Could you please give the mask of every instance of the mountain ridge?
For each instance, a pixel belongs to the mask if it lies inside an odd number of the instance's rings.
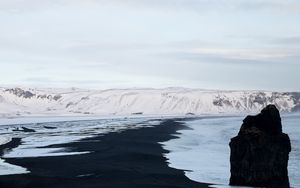
[[[84,114],[107,115],[153,114],[195,114],[244,113],[254,113],[258,111],[268,104],[275,104],[281,112],[294,112],[300,110],[300,92],[282,92],[242,90],[211,90],[183,88],[174,87],[161,89],[144,88],[116,89],[95,90],[74,88],[62,88],[58,89],[52,88],[7,87],[0,87],[0,117],[29,115],[38,114],[52,115],[59,114]]]

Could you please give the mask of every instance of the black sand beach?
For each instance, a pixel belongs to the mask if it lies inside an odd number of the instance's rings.
[[[0,146],[0,156],[2,156],[6,150],[9,150],[14,148],[20,145],[21,143],[21,138],[11,138],[13,139],[9,142],[5,144],[1,145]]]
[[[58,145],[69,148],[73,151],[93,151],[92,153],[81,155],[49,157],[6,159],[7,162],[27,168],[31,173],[27,174],[0,176],[0,188],[95,188],[177,188],[201,188],[208,187],[208,185],[195,182],[185,177],[183,171],[168,167],[166,159],[162,154],[168,152],[161,147],[159,143],[173,138],[172,134],[177,130],[187,128],[177,122],[172,120],[167,120],[158,126],[127,130],[119,133],[110,133],[106,135],[100,135],[96,137],[82,140],[79,142]]]

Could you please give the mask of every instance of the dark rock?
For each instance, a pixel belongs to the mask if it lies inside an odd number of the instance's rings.
[[[14,129],[11,131],[20,132],[37,132],[33,129],[27,128],[26,127],[22,127],[22,129],[21,129],[18,127]]]
[[[27,127],[22,127],[24,133],[25,132],[36,132],[34,129],[26,128]]]
[[[282,133],[282,126],[279,112],[275,105],[268,105],[257,116],[248,116],[244,119],[240,130],[237,136],[231,139],[230,145],[231,153],[230,159],[231,167],[230,185],[254,186],[258,187],[279,188],[288,188],[289,187],[288,171],[287,170],[289,155],[291,148],[290,140],[287,134]]]
[[[18,88],[15,88],[11,89],[6,89],[5,91],[9,92],[19,97],[27,98],[31,98],[35,96],[35,94],[31,93],[33,92],[22,90],[24,89]]]
[[[57,129],[57,127],[47,126],[43,126],[44,128],[49,129]]]
[[[194,116],[195,114],[191,112],[186,113],[187,116]]]
[[[232,108],[233,105],[231,101],[225,98],[219,97],[220,96],[216,97],[213,101],[213,105],[221,107],[226,106],[231,106]]]
[[[278,109],[273,105],[269,105],[263,109],[258,115],[254,116],[247,116],[243,121],[243,123],[240,131],[239,134],[243,134],[243,133],[247,132],[247,130],[253,127],[254,127],[267,134],[278,134],[282,133],[281,117],[280,116]]]
[[[52,98],[56,101],[58,100],[63,97],[60,95],[56,95]]]
[[[69,102],[66,106],[66,108],[68,108],[73,105],[75,104],[73,102]]]
[[[134,112],[136,113],[132,113],[132,115],[142,115],[144,113],[142,112]]]

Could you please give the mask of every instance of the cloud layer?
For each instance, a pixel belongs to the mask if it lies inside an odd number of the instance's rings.
[[[2,0],[0,4],[0,21],[1,25],[0,36],[0,85],[22,85],[64,87],[92,87],[99,88],[122,87],[159,87],[178,86],[219,89],[241,89],[300,90],[299,84],[300,58],[300,2],[295,0],[282,1],[276,0],[217,0],[85,0],[47,0],[43,1],[33,0]]]

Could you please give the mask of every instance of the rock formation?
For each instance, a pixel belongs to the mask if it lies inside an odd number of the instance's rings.
[[[231,139],[230,145],[231,153],[230,159],[231,167],[230,185],[237,185],[261,187],[276,188],[289,188],[288,170],[287,170],[289,155],[291,148],[290,140],[287,134],[282,133],[282,127],[280,115],[278,109],[273,105],[268,105],[257,116],[247,116],[243,121],[243,123],[237,136]]]

